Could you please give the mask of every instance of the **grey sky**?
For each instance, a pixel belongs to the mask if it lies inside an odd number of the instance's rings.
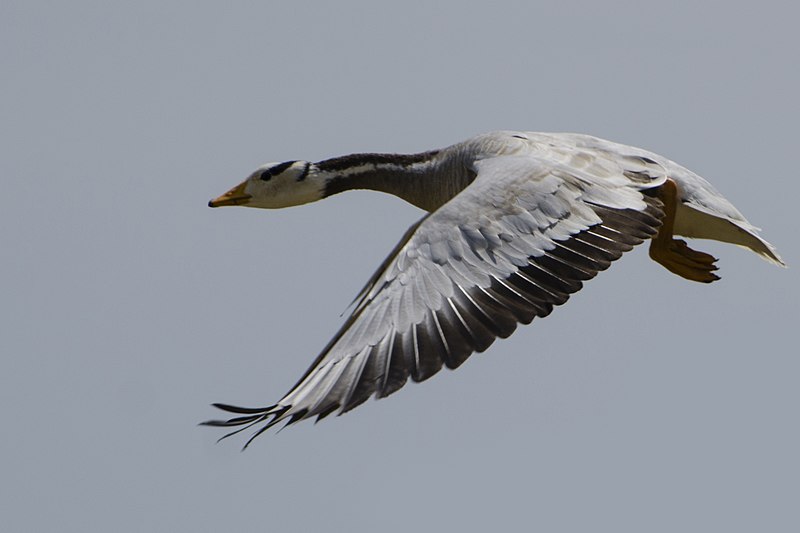
[[[798,9],[792,2],[612,2],[411,2],[136,2],[5,2],[0,3],[0,130],[3,206],[0,210],[0,394],[5,420],[0,447],[0,514],[6,531],[405,531],[415,529],[454,531],[796,531],[800,526],[797,327],[800,316],[797,149],[800,87]],[[676,160],[712,181],[777,247],[792,269],[780,270],[735,247],[699,242],[696,247],[720,257],[722,281],[709,286],[689,283],[649,261],[644,248],[627,255],[545,320],[537,320],[463,366],[338,418],[266,434],[242,455],[240,439],[214,444],[220,432],[194,425],[217,414],[208,403],[271,404],[294,383],[341,323],[340,313],[420,211],[389,196],[358,191],[289,210],[208,209],[205,204],[265,161],[319,159],[359,151],[418,151],[443,146],[491,129],[585,132],[644,147]]]

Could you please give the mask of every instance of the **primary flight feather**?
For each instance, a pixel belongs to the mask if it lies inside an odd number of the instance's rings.
[[[368,189],[391,193],[429,212],[410,229],[360,292],[353,313],[301,378],[276,404],[261,408],[245,408],[222,404],[214,405],[239,416],[203,423],[210,426],[239,427],[229,435],[260,424],[248,442],[275,424],[346,412],[373,396],[384,397],[401,388],[408,379],[423,381],[444,367],[457,368],[471,353],[485,351],[497,337],[507,338],[518,325],[546,315],[632,247],[650,239],[650,256],[674,273],[691,280],[709,283],[717,279],[714,257],[691,249],[674,235],[717,240],[747,247],[768,261],[785,266],[773,247],[757,235],[757,229],[706,181],[680,165],[651,152],[585,135],[503,131],[484,134],[443,149],[414,154],[353,154],[319,162],[293,161],[263,165],[239,185],[208,203],[212,207],[234,205],[265,208],[279,208],[309,203],[349,189]]]

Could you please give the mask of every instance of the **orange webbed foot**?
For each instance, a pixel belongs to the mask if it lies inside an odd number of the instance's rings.
[[[714,263],[718,260],[709,254],[694,250],[687,245],[685,241],[678,239],[663,240],[655,239],[651,243],[649,254],[652,259],[662,265],[670,271],[680,276],[693,281],[708,283],[721,279],[714,273],[718,268]]]

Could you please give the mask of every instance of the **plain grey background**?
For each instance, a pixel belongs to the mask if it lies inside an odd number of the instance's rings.
[[[341,312],[420,211],[386,195],[355,191],[317,204],[279,211],[206,208],[206,203],[266,161],[325,158],[358,151],[414,152],[444,146],[492,129],[585,132],[652,149],[709,178],[774,243],[790,266],[800,263],[797,234],[800,13],[793,2],[130,2],[3,2],[0,6],[0,126],[2,193],[0,212],[0,399],[4,416],[0,447],[0,512],[4,531],[614,531],[799,531],[800,447],[797,337],[800,289],[796,269],[781,270],[736,247],[696,241],[696,247],[719,256],[723,280],[708,287],[672,276],[638,248],[590,283],[564,306],[463,365],[342,417],[268,433],[240,454],[241,438],[214,444],[221,432],[195,424],[219,415],[208,403],[271,404],[291,386],[342,323]]]

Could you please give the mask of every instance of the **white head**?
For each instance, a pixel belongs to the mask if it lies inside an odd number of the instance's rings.
[[[314,165],[306,161],[289,161],[281,163],[269,163],[261,166],[252,173],[246,180],[221,196],[209,202],[209,207],[216,207],[234,205],[262,208],[281,208],[304,204],[318,200],[323,197],[325,182],[318,174]]]

